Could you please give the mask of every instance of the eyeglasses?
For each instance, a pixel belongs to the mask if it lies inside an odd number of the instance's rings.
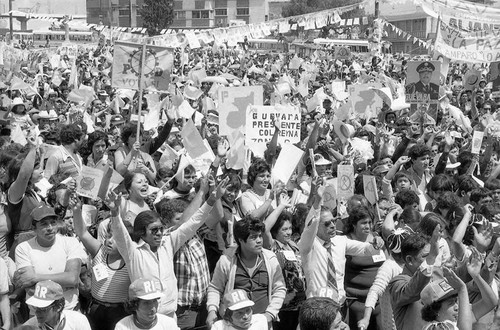
[[[153,235],[157,235],[159,233],[163,234],[165,231],[165,227],[163,226],[156,226],[158,227],[153,227],[149,229]]]

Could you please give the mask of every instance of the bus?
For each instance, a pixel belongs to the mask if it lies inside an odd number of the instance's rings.
[[[59,46],[66,41],[66,35],[65,31],[61,30],[35,30],[30,32],[14,32],[13,35],[14,43],[17,44],[21,43],[23,41],[27,44],[30,40],[35,47],[47,45],[47,40],[49,40],[49,46]],[[87,44],[93,42],[93,33],[90,31],[69,31],[69,42],[77,44]]]
[[[259,53],[284,53],[288,51],[287,43],[282,42],[277,39],[248,39],[247,41],[248,49],[256,51]]]

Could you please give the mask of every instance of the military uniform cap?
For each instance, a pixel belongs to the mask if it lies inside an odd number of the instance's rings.
[[[432,72],[435,70],[435,66],[430,62],[424,62],[419,65],[418,66],[416,70],[418,73],[425,72]]]

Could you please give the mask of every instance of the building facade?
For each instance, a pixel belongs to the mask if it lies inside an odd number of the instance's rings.
[[[87,23],[92,24],[102,24],[108,26],[131,27],[142,27],[142,19],[138,10],[143,4],[143,0],[86,0],[87,18]]]
[[[435,38],[437,26],[437,19],[430,17],[424,12],[420,6],[415,5],[413,1],[406,0],[391,3],[385,2],[380,2],[380,17],[386,20],[398,28],[414,37],[418,38],[424,41]],[[412,55],[427,54],[428,50],[417,43],[413,43],[413,37],[408,40],[403,35],[399,35],[388,27],[385,28],[388,35],[384,40],[389,40],[392,44],[392,53],[403,53]]]
[[[234,25],[263,22],[269,20],[269,5],[268,0],[173,0],[174,12],[173,24],[169,28],[178,29],[193,29],[223,27]],[[124,27],[142,27],[142,20],[138,10],[143,5],[143,0],[87,0],[86,4],[87,8],[87,22],[90,23]]]

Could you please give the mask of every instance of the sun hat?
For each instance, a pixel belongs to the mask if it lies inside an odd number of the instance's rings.
[[[35,287],[34,295],[26,300],[26,303],[31,306],[39,308],[44,308],[50,305],[55,301],[64,298],[63,291],[61,285],[57,283],[50,280],[46,280],[37,283]]]

